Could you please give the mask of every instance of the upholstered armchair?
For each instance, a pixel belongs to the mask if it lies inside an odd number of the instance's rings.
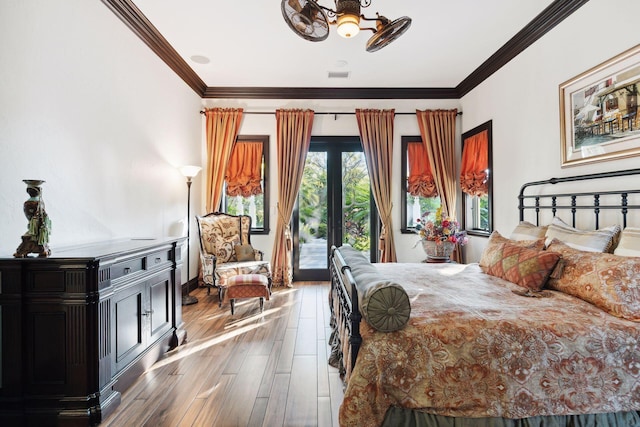
[[[227,278],[242,274],[261,274],[266,276],[269,282],[269,289],[271,284],[271,270],[269,261],[263,260],[263,252],[252,247],[250,241],[251,217],[246,215],[232,215],[216,212],[201,216],[196,216],[200,240],[200,252],[203,281],[209,295],[212,286],[217,288],[221,305]]]

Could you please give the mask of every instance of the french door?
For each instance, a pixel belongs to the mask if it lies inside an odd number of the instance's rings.
[[[307,157],[297,203],[293,215],[293,243],[294,281],[310,281],[329,280],[329,253],[332,245],[338,246],[349,244],[362,252],[372,261],[376,261],[377,252],[375,243],[378,235],[378,218],[371,192],[367,167],[359,137],[313,137]]]

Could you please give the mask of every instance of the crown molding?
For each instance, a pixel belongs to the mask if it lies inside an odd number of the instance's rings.
[[[582,6],[590,0],[556,0],[537,16],[527,25],[460,83],[456,88],[459,96],[461,98],[472,90],[518,55],[523,51]]]
[[[467,77],[456,88],[406,88],[402,87],[368,88],[345,87],[341,88],[305,87],[208,87],[154,26],[134,4],[131,0],[101,0],[180,77],[202,98],[216,99],[222,98],[263,99],[459,99],[468,93],[536,41],[590,0],[556,0],[543,11]]]
[[[202,98],[231,98],[254,99],[458,99],[457,89],[453,88],[378,88],[332,87],[328,88],[322,87],[208,87],[203,94]]]
[[[157,29],[135,5],[131,0],[102,0],[113,12],[179,76],[198,94],[202,96],[207,87],[205,83],[184,60],[162,35]]]

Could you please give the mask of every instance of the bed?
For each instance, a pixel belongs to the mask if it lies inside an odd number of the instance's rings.
[[[639,230],[627,224],[637,222],[639,189],[618,190],[622,178],[640,174],[640,169],[545,180],[524,184],[519,195],[519,224],[508,238],[494,231],[480,264],[373,264],[351,247],[332,248],[330,263],[332,282],[330,297],[333,352],[329,363],[340,367],[346,385],[345,396],[340,411],[340,426],[569,426],[573,425],[640,426],[640,252],[634,252]],[[527,262],[554,264],[530,283],[530,277],[514,277],[492,268],[512,259],[514,253]],[[564,191],[544,192],[561,184],[573,190],[582,186],[596,189],[588,192]],[[589,214],[590,230],[579,229],[583,214]]]

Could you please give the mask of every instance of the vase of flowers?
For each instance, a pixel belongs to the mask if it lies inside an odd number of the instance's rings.
[[[421,239],[422,246],[427,256],[426,262],[450,262],[450,257],[454,249],[456,244],[463,245],[467,243],[468,239],[465,231],[459,229],[459,223],[454,219],[446,215],[440,206],[435,213],[434,219],[430,219],[431,213],[426,211],[421,218],[417,219],[415,229]]]

